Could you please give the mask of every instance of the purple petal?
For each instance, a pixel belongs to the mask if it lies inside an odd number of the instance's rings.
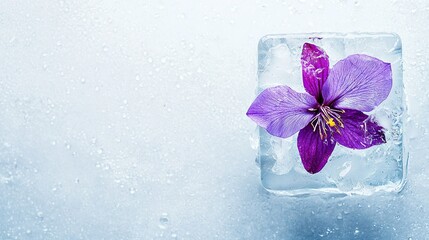
[[[305,169],[310,173],[314,174],[320,171],[324,167],[333,151],[335,147],[335,141],[331,137],[329,133],[326,139],[322,140],[318,132],[319,131],[313,131],[313,126],[309,125],[303,129],[299,132],[298,137],[297,144],[301,159]]]
[[[341,109],[348,108],[367,112],[372,110],[387,98],[392,87],[392,76],[391,65],[380,60],[369,56],[356,54],[357,55],[351,55],[335,64],[329,75],[328,79],[323,87],[322,92],[325,104]]]
[[[345,109],[345,113],[340,116],[342,120],[345,128],[340,128],[340,134],[335,132],[333,136],[336,141],[340,144],[349,148],[358,149],[365,149],[375,145],[386,143],[384,132],[382,127],[375,122],[367,115],[357,110]]]
[[[303,93],[298,93],[287,86],[278,86],[266,89],[261,93],[257,97],[248,110],[247,115],[260,126],[266,129],[272,135],[284,138],[291,136],[308,124],[315,114],[307,109],[316,107],[317,103],[313,96]]]
[[[322,48],[315,45],[308,43],[304,43],[301,58],[302,72],[303,80],[303,84],[307,92],[316,98],[316,99],[321,100],[321,89],[327,78],[329,73],[329,58]]]

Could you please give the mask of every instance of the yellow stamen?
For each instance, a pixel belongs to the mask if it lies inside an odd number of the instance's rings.
[[[329,118],[327,122],[326,123],[331,127],[337,126],[336,125],[336,123],[335,123],[333,118]]]

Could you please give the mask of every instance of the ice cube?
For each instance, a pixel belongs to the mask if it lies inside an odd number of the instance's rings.
[[[308,174],[303,167],[297,150],[296,135],[286,139],[281,139],[270,135],[263,128],[259,130],[260,135],[258,159],[260,164],[262,185],[268,190],[275,193],[289,195],[296,195],[320,193],[351,194],[369,195],[378,191],[397,192],[403,188],[406,176],[408,155],[404,144],[403,123],[405,109],[402,73],[402,54],[400,38],[396,34],[384,33],[354,33],[348,34],[326,33],[314,33],[310,34],[294,34],[265,36],[260,41],[258,50],[259,54],[258,75],[258,92],[269,87],[280,85],[287,85],[300,93],[304,91],[302,80],[300,60],[302,47],[305,42],[313,43],[323,48],[329,56],[331,69],[335,63],[351,54],[366,54],[390,63],[392,67],[393,86],[389,96],[384,102],[369,114],[374,119],[384,128],[387,142],[364,150],[355,150],[337,145],[324,169],[316,174]]]

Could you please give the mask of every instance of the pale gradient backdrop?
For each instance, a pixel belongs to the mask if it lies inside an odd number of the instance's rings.
[[[2,0],[0,7],[0,239],[323,239],[429,239],[429,134],[429,92],[427,87],[429,72],[429,1],[407,1],[338,0],[314,1],[232,1],[222,0],[180,1],[152,0],[140,1]],[[251,149],[249,138],[256,126],[244,115],[253,98],[256,85],[257,42],[262,35],[278,33],[315,32],[397,32],[403,41],[404,73],[410,118],[404,131],[411,139],[408,184],[402,194],[367,197],[327,198],[280,198],[266,194],[260,186],[259,171],[254,162],[256,152]]]

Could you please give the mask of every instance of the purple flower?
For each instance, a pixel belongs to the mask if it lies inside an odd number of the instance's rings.
[[[383,128],[363,112],[371,111],[388,97],[392,87],[391,65],[376,58],[361,54],[351,55],[335,64],[332,69],[329,69],[329,58],[322,48],[309,43],[304,43],[301,58],[303,85],[308,93],[299,93],[286,86],[278,86],[266,89],[259,94],[248,110],[247,115],[260,126],[264,128],[272,135],[283,138],[290,137],[299,131],[297,142],[299,153],[305,169],[312,174],[319,172],[325,166],[337,143],[346,147],[354,149],[364,149],[386,142]]]

